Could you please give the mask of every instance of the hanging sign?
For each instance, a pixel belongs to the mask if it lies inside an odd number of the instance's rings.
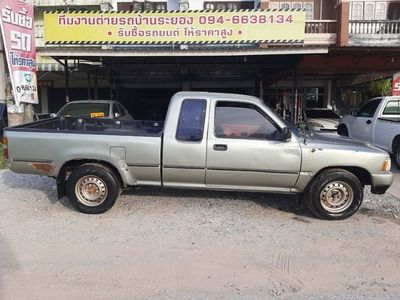
[[[113,12],[49,12],[44,15],[45,44],[101,44],[105,45],[114,44],[211,44],[238,43],[276,43],[281,44],[302,43],[304,39],[305,17],[305,11],[295,9],[291,10],[236,10],[224,11],[220,10],[188,11]]]
[[[0,0],[0,6],[1,10],[0,23],[9,70],[16,104],[23,102],[37,104],[38,102],[36,67],[36,54],[34,28],[34,20],[33,5],[27,3],[21,0]]]
[[[393,75],[392,86],[392,96],[400,96],[400,73],[396,73]]]

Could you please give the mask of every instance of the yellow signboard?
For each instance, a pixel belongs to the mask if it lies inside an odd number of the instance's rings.
[[[44,14],[45,44],[164,44],[210,44],[233,43],[257,43],[261,42],[274,43],[300,43],[304,40],[305,22],[305,12],[301,10],[247,10],[225,11],[175,11],[143,12],[49,12]]]

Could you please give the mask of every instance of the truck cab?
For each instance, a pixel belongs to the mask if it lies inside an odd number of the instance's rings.
[[[277,117],[257,98],[243,95],[202,93],[198,91],[195,98],[193,92],[181,92],[174,96],[166,118],[163,151],[163,186],[175,187],[194,186],[205,188],[252,190],[266,191],[270,190],[289,191],[294,186],[299,175],[301,158],[301,151],[297,137],[289,138],[288,131],[284,132],[287,127],[284,121]]]

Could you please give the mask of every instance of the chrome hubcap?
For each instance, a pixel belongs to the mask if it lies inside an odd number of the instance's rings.
[[[323,208],[329,212],[334,213],[340,213],[344,211],[349,208],[353,201],[354,197],[353,190],[350,185],[344,182],[340,181],[334,181],[336,182],[331,182],[326,185],[323,189],[320,194],[320,202]]]
[[[87,206],[97,206],[103,203],[107,197],[108,193],[107,187],[103,180],[102,180],[96,176],[92,175],[88,175],[81,178],[77,183],[75,187],[75,193],[78,199],[78,201]]]

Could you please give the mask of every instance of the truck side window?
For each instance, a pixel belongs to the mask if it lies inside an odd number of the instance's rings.
[[[360,117],[366,117],[370,118],[374,116],[375,112],[377,109],[381,101],[381,99],[375,99],[366,103],[358,112],[357,116]]]
[[[216,106],[215,119],[215,136],[219,138],[250,139],[278,139],[280,134],[280,133],[271,121],[266,118],[254,105],[246,103],[218,101]]]
[[[395,115],[400,116],[400,101],[389,101],[386,106],[383,112],[383,115]]]
[[[120,104],[117,104],[117,106],[119,110],[119,112],[121,117],[125,117],[126,115],[126,111],[124,107]]]
[[[114,118],[116,113],[118,113],[121,118],[121,114],[117,105],[115,104],[113,104],[113,115],[114,113],[113,118]]]
[[[176,134],[176,139],[182,141],[189,141],[194,142],[201,141],[203,138],[204,125],[206,108],[206,100],[197,100],[187,99],[182,102],[178,123]]]

